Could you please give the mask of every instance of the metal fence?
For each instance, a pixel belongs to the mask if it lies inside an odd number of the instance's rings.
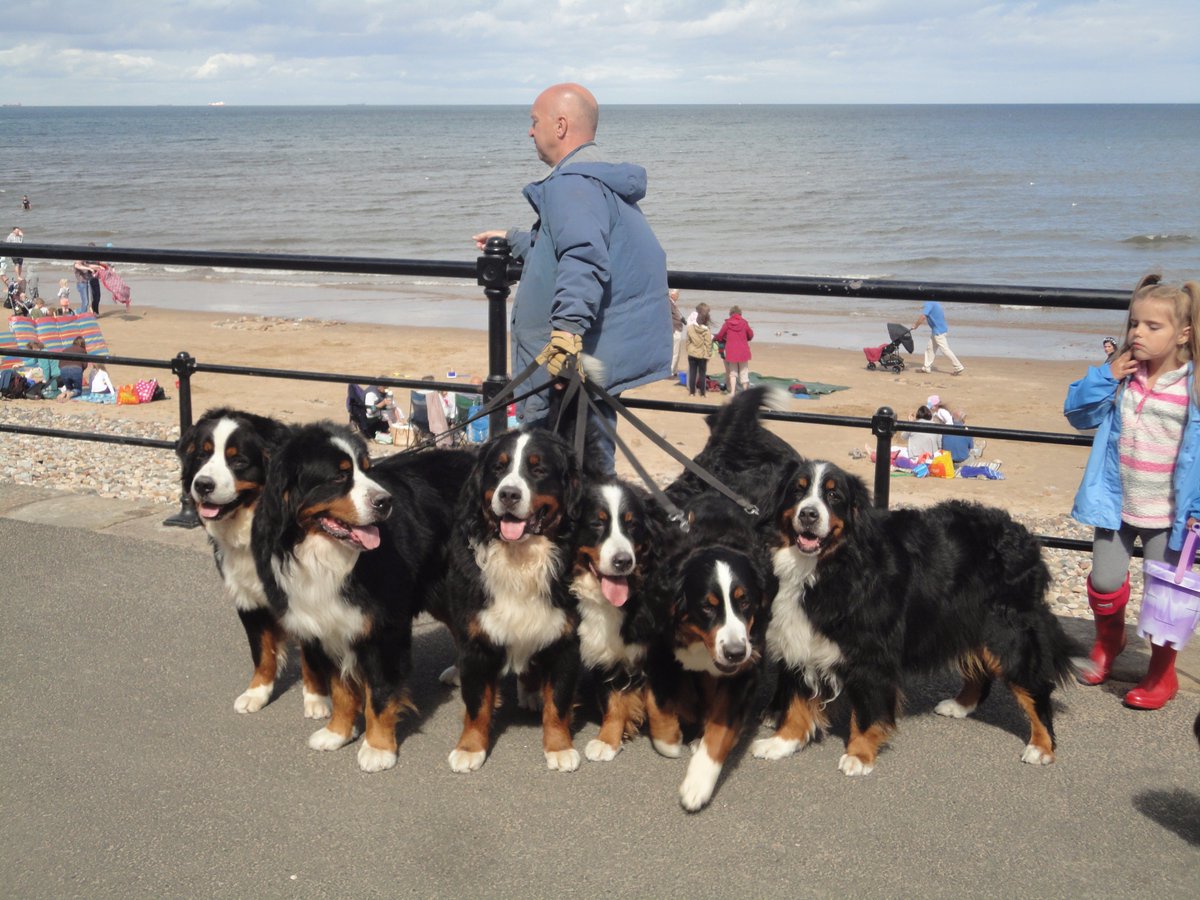
[[[488,299],[488,376],[480,389],[486,403],[507,384],[507,303],[511,285],[519,279],[520,263],[512,258],[506,241],[494,237],[476,263],[355,257],[119,248],[105,247],[102,252],[106,261],[284,271],[421,276],[475,279]],[[1046,307],[1124,311],[1129,303],[1126,291],[970,284],[670,271],[667,278],[672,287],[704,291],[989,304],[1016,304]],[[383,387],[474,392],[460,383],[404,379],[382,379],[375,375],[302,371],[204,363],[183,350],[171,359],[106,358],[107,363],[171,371],[178,381],[179,426],[182,434],[192,423],[191,380],[198,375],[219,374],[339,383],[376,383]],[[795,412],[763,412],[763,418],[788,423],[868,429],[875,438],[874,504],[886,509],[890,496],[890,443],[898,429],[896,413],[883,406],[870,418]],[[175,450],[175,442],[0,423],[0,431]],[[1087,447],[1093,439],[1088,434],[1039,432],[971,426],[972,437]],[[23,257],[69,261],[95,257],[99,251],[95,246],[21,244]],[[629,397],[622,400],[631,409],[707,415],[711,406]],[[1044,546],[1090,552],[1090,542],[1039,534]],[[926,422],[904,422],[904,431],[948,435],[953,427]],[[199,524],[185,499],[180,513],[168,519],[166,524],[188,526]],[[89,357],[21,350],[21,356],[86,362]],[[496,435],[507,426],[503,408],[490,414],[489,432]]]

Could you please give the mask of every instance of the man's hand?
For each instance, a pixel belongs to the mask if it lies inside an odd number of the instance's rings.
[[[553,330],[550,341],[536,358],[537,362],[543,365],[551,377],[559,377],[569,357],[574,356],[578,366],[578,358],[582,351],[582,337],[565,331]]]
[[[504,230],[490,230],[472,235],[472,239],[476,244],[478,250],[483,251],[486,247],[487,240],[493,237],[505,238],[508,232]]]

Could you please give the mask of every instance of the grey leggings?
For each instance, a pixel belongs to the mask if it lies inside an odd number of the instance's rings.
[[[1109,594],[1118,590],[1126,579],[1136,537],[1141,537],[1144,560],[1165,561],[1172,565],[1177,563],[1179,553],[1166,547],[1170,529],[1140,529],[1123,522],[1119,530],[1097,528],[1094,535],[1091,580],[1092,588],[1099,593]]]

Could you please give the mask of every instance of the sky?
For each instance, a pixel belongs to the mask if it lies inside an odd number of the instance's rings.
[[[1111,2],[932,0],[563,0],[286,0],[85,0],[22,0],[6,5],[0,36],[0,104],[44,105],[485,104],[528,104],[541,88],[560,81],[583,82],[602,103],[1193,103],[1200,100],[1200,3],[1195,0],[1138,0]]]

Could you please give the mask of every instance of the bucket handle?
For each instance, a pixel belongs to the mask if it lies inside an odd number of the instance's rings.
[[[1174,575],[1174,584],[1181,584],[1184,574],[1190,571],[1195,557],[1195,549],[1197,541],[1200,537],[1200,521],[1192,525],[1188,532]]]

